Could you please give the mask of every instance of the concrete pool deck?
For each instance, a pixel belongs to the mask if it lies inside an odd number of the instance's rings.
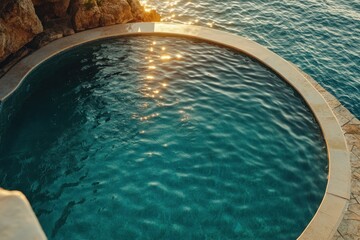
[[[360,223],[360,159],[360,148],[359,121],[331,95],[324,90],[320,85],[288,62],[269,50],[254,42],[235,35],[207,28],[194,26],[163,23],[135,23],[98,28],[79,33],[53,42],[30,55],[22,60],[0,79],[0,104],[4,104],[9,96],[22,84],[24,79],[31,70],[54,55],[78,45],[99,39],[112,37],[134,35],[168,35],[194,38],[228,47],[255,58],[276,73],[298,91],[307,103],[314,114],[322,130],[327,145],[329,165],[328,183],[322,203],[310,223],[298,239],[309,239],[313,240],[330,239],[335,235],[334,239],[360,239],[357,232],[352,229],[359,229]],[[24,89],[29,89],[30,83],[23,83],[28,85]],[[350,159],[353,172],[351,176]]]

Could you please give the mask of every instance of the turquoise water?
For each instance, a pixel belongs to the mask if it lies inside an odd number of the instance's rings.
[[[293,89],[260,64],[233,51],[206,43],[176,38],[142,37],[108,40],[87,44],[60,55],[42,65],[27,78],[27,85],[39,81],[43,82],[18,112],[8,129],[0,153],[0,186],[23,191],[31,203],[49,239],[275,239],[295,239],[310,221],[319,205],[325,190],[327,173],[327,154],[321,132],[308,108]]]
[[[294,63],[311,76],[330,92],[336,96],[350,111],[360,119],[360,0],[312,0],[290,1],[246,0],[224,0],[220,1],[212,0],[181,0],[169,1],[147,0],[146,2],[149,7],[156,7],[162,15],[164,21],[192,24],[207,26],[237,34],[256,41],[270,49],[286,59]]]

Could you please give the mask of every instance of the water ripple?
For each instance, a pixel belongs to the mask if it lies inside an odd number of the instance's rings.
[[[61,55],[38,68],[28,78],[44,78],[43,83],[18,113],[10,128],[0,155],[0,186],[12,189],[19,189],[27,195],[47,235],[54,239],[272,239],[275,233],[281,239],[295,239],[302,231],[315,213],[325,190],[327,161],[325,145],[313,116],[297,93],[273,73],[255,61],[230,50],[198,41],[161,37],[134,37],[103,41],[87,44]],[[232,10],[227,8],[216,10],[221,15]]]
[[[349,109],[358,117],[360,117],[360,10],[359,0],[337,0],[317,1],[313,0],[295,1],[268,1],[258,0],[254,1],[234,0],[217,1],[213,0],[187,0],[171,1],[143,0],[144,4],[151,8],[156,8],[163,17],[163,21],[206,26],[232,32],[256,41],[272,50],[286,59],[296,64],[322,84],[325,88],[333,94]]]

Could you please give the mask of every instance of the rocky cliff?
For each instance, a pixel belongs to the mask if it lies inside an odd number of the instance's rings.
[[[19,54],[19,50],[26,46],[35,49],[44,45],[58,38],[72,34],[75,32],[97,27],[121,23],[148,21],[160,21],[160,15],[154,10],[147,12],[138,0],[0,0],[0,65],[6,58],[9,62],[14,54],[22,57],[23,54]]]
[[[0,5],[0,62],[4,60],[8,55],[17,51],[34,38],[35,36],[43,31],[43,27],[38,17],[36,16],[33,4],[32,4],[31,0],[1,0]]]
[[[132,10],[127,0],[88,0],[75,0],[72,9],[73,14],[72,22],[74,27],[77,31],[95,27],[100,26],[110,25],[118,23],[123,23],[128,22],[134,19],[132,14]]]

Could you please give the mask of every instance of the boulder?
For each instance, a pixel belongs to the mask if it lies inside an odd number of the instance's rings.
[[[74,0],[71,7],[71,13],[73,26],[76,31],[79,31],[91,28],[116,24],[121,23],[133,22],[138,21],[160,21],[160,15],[155,11],[146,12],[143,7],[138,0]]]
[[[140,4],[139,0],[127,0],[132,9],[133,19],[132,21],[137,22],[156,22],[160,21],[160,15],[154,10],[150,10],[149,12],[145,11],[144,7]]]
[[[70,4],[70,0],[32,0],[33,3],[35,7],[36,13],[41,20],[41,21],[45,22],[51,19],[67,17],[67,12]]]
[[[49,43],[57,39],[71,35],[75,33],[71,26],[69,26],[67,19],[59,19],[55,20],[52,20],[46,23],[46,25],[44,31],[36,36],[31,43],[27,45],[33,49],[37,49],[48,44]]]
[[[72,34],[76,31],[80,31],[97,27],[130,22],[139,22],[160,21],[160,16],[155,10],[145,11],[144,7],[140,4],[139,0],[0,0],[0,64],[7,64],[5,60],[10,55],[18,51],[27,44],[32,41],[29,47],[38,48],[58,38]],[[35,40],[32,40],[37,36]]]
[[[131,11],[131,7],[126,0],[75,0],[72,7],[72,20],[74,29],[77,31],[103,26],[111,25],[119,23],[125,23],[131,21],[133,18]]]
[[[31,0],[1,0],[0,3],[0,62],[4,60],[10,54],[14,53],[20,49],[26,44],[32,40],[35,36],[43,31],[43,27],[40,21],[35,12],[33,4]]]

